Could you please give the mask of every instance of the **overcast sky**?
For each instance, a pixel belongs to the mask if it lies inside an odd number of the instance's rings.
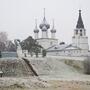
[[[9,39],[13,40],[14,39],[18,38],[23,40],[24,39],[29,36],[34,36],[33,29],[34,31],[35,25],[35,19],[37,19],[38,25],[40,24],[43,18],[43,8],[46,8],[46,17],[47,21],[51,26],[52,28],[52,19],[56,20],[55,21],[55,27],[57,31],[56,36],[59,40],[60,41],[65,41],[67,43],[71,43],[74,29],[75,29],[78,17],[78,10],[81,9],[82,11],[82,16],[85,27],[87,31],[87,35],[89,38],[89,45],[90,43],[90,35],[89,37],[90,29],[90,0],[0,0],[0,31],[6,31],[8,33]],[[40,32],[41,34],[41,29]],[[50,33],[50,30],[49,31]]]

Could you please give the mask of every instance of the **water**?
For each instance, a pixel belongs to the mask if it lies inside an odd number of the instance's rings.
[[[17,53],[15,52],[2,52],[2,58],[9,57],[17,57]]]

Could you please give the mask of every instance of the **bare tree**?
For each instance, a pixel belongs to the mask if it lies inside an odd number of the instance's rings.
[[[6,43],[6,42],[8,39],[8,34],[5,32],[0,32],[0,42]]]
[[[7,33],[5,32],[0,32],[0,51],[4,51],[6,47],[6,43],[8,39],[7,37]]]
[[[16,51],[16,47],[14,43],[12,41],[8,40],[6,43],[6,49],[5,47],[6,51],[11,51],[15,52]]]

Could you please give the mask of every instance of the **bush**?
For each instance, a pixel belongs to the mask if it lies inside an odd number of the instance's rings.
[[[84,73],[90,75],[90,57],[87,57],[86,61],[85,59],[84,62]]]

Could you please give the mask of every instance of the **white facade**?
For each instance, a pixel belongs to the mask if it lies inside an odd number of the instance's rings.
[[[51,38],[55,38],[55,33],[51,33]]]
[[[43,47],[45,48],[43,49],[46,49],[54,45],[57,45],[58,44],[58,40],[57,39],[47,38],[40,38],[42,39],[37,39],[37,41],[39,44],[40,45]]]
[[[64,44],[60,45],[56,45],[52,47],[47,49],[47,55],[60,56],[76,56],[74,57],[78,56],[76,57],[81,56],[89,56],[90,54],[90,52],[86,50],[83,50],[77,47],[70,45],[72,44],[69,45]]]
[[[79,33],[75,33],[73,37],[72,36],[72,41],[73,45],[81,48],[81,49],[88,50],[89,48],[88,42],[88,38],[84,32],[85,31],[87,30],[80,28],[82,29],[75,29],[75,31]],[[82,34],[80,34],[80,30],[82,30]]]
[[[48,31],[43,31],[42,34],[42,38],[48,38]]]
[[[72,38],[72,44],[66,45],[67,44],[54,45],[54,46],[47,49],[47,53],[48,55],[59,56],[71,56],[69,57],[74,56],[76,57],[81,56],[90,56],[90,54],[88,42],[88,37],[86,35],[86,28],[85,30],[81,15],[81,10],[79,10],[79,16],[78,21],[76,27],[75,31],[74,29],[74,34]]]
[[[57,56],[77,56],[75,57],[82,56],[90,56],[90,54],[88,42],[88,37],[86,35],[86,28],[85,30],[81,14],[81,10],[79,10],[79,15],[77,23],[76,28],[74,31],[74,34],[72,38],[72,44],[67,45],[64,43],[62,43],[58,45],[58,38],[57,40],[55,36],[56,32],[56,31],[54,27],[54,23],[53,21],[53,26],[51,30],[50,29],[51,33],[51,37],[48,37],[48,31],[50,27],[50,25],[48,24],[46,20],[45,15],[44,16],[43,20],[39,27],[40,27],[40,28],[42,32],[42,37],[40,38],[34,38],[37,40],[38,44],[39,44],[45,49],[46,49],[48,55]]]
[[[40,23],[39,27],[41,30],[42,35],[41,36],[43,37],[38,38],[39,36],[38,37],[39,30],[37,29],[37,25],[36,23],[36,27],[34,31],[35,37],[35,38],[37,41],[39,45],[40,45],[45,49],[46,49],[54,45],[57,45],[58,43],[58,38],[57,40],[55,36],[56,30],[54,28],[54,23],[52,28],[51,31],[51,37],[48,37],[48,31],[50,28],[50,26],[47,22],[45,16],[45,9],[44,11],[44,17],[41,24]]]
[[[35,39],[36,39],[40,38],[39,37],[38,33],[35,33],[35,37],[34,35]]]
[[[84,50],[89,50],[88,39],[88,37],[86,35],[86,28],[85,30],[84,26],[81,15],[81,10],[79,10],[79,16],[78,21],[76,27],[76,29],[74,31],[74,36],[72,37],[72,41],[73,45],[78,47]]]

